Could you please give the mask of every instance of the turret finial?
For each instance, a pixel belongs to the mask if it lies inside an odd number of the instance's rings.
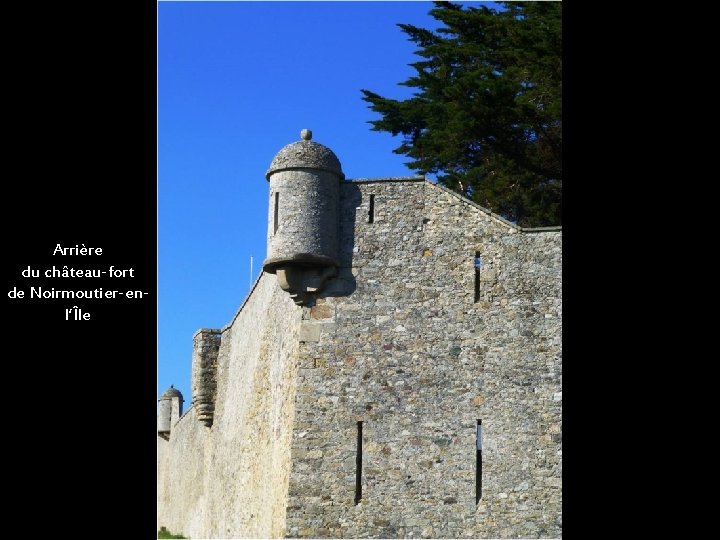
[[[301,132],[301,138],[308,141],[312,139],[312,131],[308,129],[302,129]]]

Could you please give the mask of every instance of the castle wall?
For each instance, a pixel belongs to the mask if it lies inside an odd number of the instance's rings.
[[[341,269],[315,307],[305,311],[302,331],[286,535],[302,537],[539,537],[560,537],[560,373],[560,232],[524,233],[441,188],[427,182],[366,182],[341,184]],[[482,458],[482,500],[476,506],[476,420],[482,420],[484,443]],[[356,506],[357,421],[363,421],[362,499]],[[480,298],[475,302],[475,251],[481,253]],[[374,223],[368,223],[369,195],[374,194]]]
[[[209,335],[204,352],[207,386],[215,395],[211,428],[202,422],[194,405],[172,428],[169,442],[158,437],[158,525],[193,538],[280,537],[559,537],[561,533],[561,235],[559,231],[524,232],[443,188],[423,180],[341,182],[338,271],[311,308],[297,307],[272,274],[263,274],[234,319],[222,332],[216,360],[212,349],[217,341]],[[476,421],[483,421],[482,498],[476,505]],[[355,505],[358,422],[362,422],[362,499]],[[482,261],[477,277],[474,262],[477,251]],[[373,223],[367,222],[373,194]]]
[[[207,429],[198,421],[195,408],[191,407],[172,428],[169,441],[157,437],[158,453],[157,471],[158,477],[158,530],[162,525],[171,531],[201,531],[204,523],[207,458]]]
[[[223,329],[216,369],[216,397],[212,428],[199,421],[194,407],[173,427],[168,443],[158,437],[158,525],[192,538],[275,537],[283,535],[289,468],[289,455],[296,370],[293,359],[296,355],[301,311],[277,285],[275,276],[263,275],[232,323]]]

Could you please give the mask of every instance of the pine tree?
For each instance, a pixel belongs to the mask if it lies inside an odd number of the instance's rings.
[[[380,113],[382,119],[370,121],[373,130],[403,135],[403,143],[393,151],[410,157],[409,167],[419,172],[436,174],[439,182],[468,196],[478,203],[523,226],[559,225],[561,221],[562,171],[562,31],[561,26],[562,6],[560,2],[502,2],[503,9],[459,6],[448,2],[436,2],[430,14],[444,25],[435,32],[406,24],[398,25],[420,49],[415,53],[423,59],[411,64],[417,74],[399,84],[417,89],[412,98],[404,100],[389,99],[367,90],[361,90],[372,111]]]

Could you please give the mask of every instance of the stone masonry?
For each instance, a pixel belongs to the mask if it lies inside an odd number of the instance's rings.
[[[192,386],[192,399],[198,419],[208,426],[212,426],[216,398],[217,382],[217,358],[221,340],[220,330],[206,329],[199,329],[193,337]]]
[[[560,231],[522,232],[454,194],[425,181],[398,181],[364,181],[343,185],[341,230],[344,262],[333,290],[304,313],[296,398],[287,524],[289,537],[560,537],[561,442],[560,437]],[[363,469],[361,502],[354,505],[357,421],[363,421]],[[482,456],[482,499],[475,505],[476,422],[482,420],[485,443]],[[474,260],[477,251],[481,259],[479,300],[475,303]],[[369,195],[374,196],[374,223],[367,223]]]
[[[420,177],[339,181],[337,273],[298,306],[272,274],[262,274],[232,321],[221,330],[199,330],[193,344],[193,406],[158,441],[158,525],[194,538],[287,537],[334,538],[553,538],[561,536],[561,372],[561,232],[559,228],[521,229],[458,195]],[[479,422],[482,430],[481,453],[475,441]]]

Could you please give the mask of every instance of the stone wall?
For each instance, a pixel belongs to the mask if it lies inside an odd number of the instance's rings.
[[[338,278],[330,282],[325,297],[304,313],[297,394],[286,535],[305,537],[560,537],[560,232],[524,233],[450,192],[424,181],[343,183],[341,190],[341,266]],[[482,500],[476,505],[476,421],[483,424]],[[362,500],[356,505],[357,422],[363,421]],[[473,261],[477,251],[481,257],[479,301],[475,302],[475,272]],[[369,197],[374,194],[374,223],[368,223]]]
[[[197,419],[195,407],[191,407],[172,428],[169,441],[157,437],[158,462],[157,466],[158,482],[158,530],[162,525],[174,532],[181,531],[198,538],[203,536],[196,534],[204,528],[207,484],[206,480],[208,429]]]
[[[277,285],[275,276],[263,274],[232,322],[222,330],[215,374],[217,385],[212,428],[201,422],[194,405],[172,428],[169,442],[158,437],[158,525],[193,538],[279,537],[283,535],[289,470],[289,452],[292,425],[298,339],[301,311]],[[198,354],[198,338],[202,333],[196,334],[194,360],[208,356]],[[211,331],[204,341],[212,347]]]
[[[338,272],[311,308],[298,307],[280,287],[275,275],[263,274],[232,323],[223,329],[214,371],[216,395],[212,428],[200,422],[194,406],[172,428],[169,442],[158,438],[158,525],[194,538],[277,537],[559,537],[561,533],[561,232],[553,230],[525,232],[451,192],[421,179],[341,182]],[[483,426],[482,497],[476,505],[476,427],[479,419]],[[358,422],[362,422],[362,496],[357,505],[356,471]],[[374,195],[373,220],[369,224],[370,196]],[[482,263],[476,275],[474,260],[477,252]]]

